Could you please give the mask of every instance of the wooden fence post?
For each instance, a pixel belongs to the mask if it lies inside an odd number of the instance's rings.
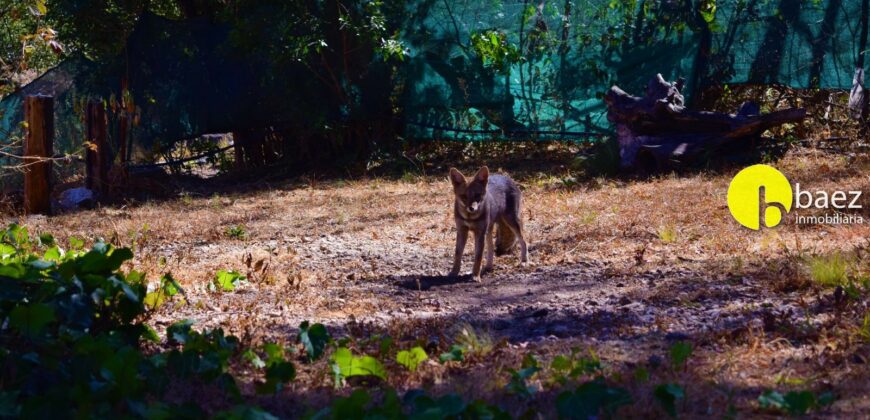
[[[245,161],[245,147],[243,143],[246,140],[242,131],[233,131],[234,159],[234,169],[237,171],[241,171],[245,169],[247,165]]]
[[[86,187],[102,195],[107,193],[108,164],[107,135],[107,122],[105,108],[103,102],[90,102],[87,104],[86,119],[86,123],[87,139],[90,143],[90,147],[86,148]]]
[[[54,122],[53,107],[54,102],[52,96],[26,96],[24,104],[27,127],[24,145],[25,166],[24,175],[24,208],[25,214],[49,214],[51,210],[50,196],[51,188],[51,161],[45,159],[53,157]]]
[[[132,112],[132,95],[130,95],[128,88],[128,80],[126,76],[121,79],[120,116],[118,121],[118,152],[121,165],[126,165],[127,161],[127,141],[129,125],[128,117]]]

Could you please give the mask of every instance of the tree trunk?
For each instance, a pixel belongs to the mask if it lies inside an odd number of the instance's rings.
[[[53,157],[54,122],[53,109],[54,99],[48,96],[27,96],[25,100],[25,117],[27,124],[27,128],[24,146],[25,163],[24,180],[24,210],[26,214],[49,214],[51,210],[50,200],[51,182],[51,161],[46,159]]]
[[[108,188],[108,170],[110,165],[107,144],[107,123],[105,105],[101,102],[89,102],[87,106],[86,121],[87,139],[89,144],[86,150],[86,187],[101,195],[106,195]]]

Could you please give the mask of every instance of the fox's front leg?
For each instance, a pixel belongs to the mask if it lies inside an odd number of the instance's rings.
[[[474,263],[472,271],[472,275],[474,282],[481,282],[481,277],[480,277],[482,261],[483,257],[486,233],[486,229],[479,229],[475,232],[474,259]]]
[[[489,272],[493,269],[494,251],[495,249],[493,236],[494,232],[494,228],[495,224],[493,224],[487,230],[485,234],[486,258],[486,263],[484,267],[484,272]]]
[[[452,270],[450,271],[449,276],[453,277],[458,275],[461,268],[461,261],[463,252],[467,241],[468,235],[468,228],[463,226],[457,226],[457,235],[455,247],[454,261]]]

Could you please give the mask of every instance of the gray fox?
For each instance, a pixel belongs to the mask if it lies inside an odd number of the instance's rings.
[[[484,238],[486,246],[486,262],[485,271],[492,270],[493,254],[502,255],[512,251],[518,242],[520,249],[520,262],[524,264],[528,263],[526,242],[523,237],[523,226],[521,218],[521,192],[517,185],[507,176],[496,174],[490,175],[487,166],[482,166],[469,183],[461,172],[455,168],[450,169],[449,178],[453,186],[455,198],[454,215],[457,228],[457,234],[453,267],[449,275],[454,276],[458,275],[461,267],[461,259],[468,236],[468,231],[473,231],[475,240],[472,276],[474,281],[480,282],[481,266],[484,249]],[[493,243],[493,229],[498,226],[495,245]]]

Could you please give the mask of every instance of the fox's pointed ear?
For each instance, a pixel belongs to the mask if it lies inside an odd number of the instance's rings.
[[[466,185],[466,181],[464,176],[458,169],[454,168],[450,168],[449,173],[449,178],[454,188]]]
[[[489,170],[487,166],[484,166],[479,169],[474,178],[475,181],[479,181],[483,183],[487,183],[489,174]]]

